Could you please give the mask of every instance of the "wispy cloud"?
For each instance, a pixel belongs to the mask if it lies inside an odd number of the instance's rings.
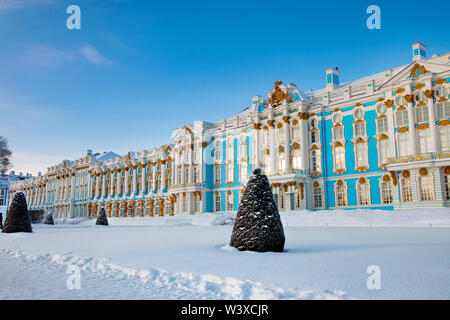
[[[55,0],[0,0],[0,11],[11,11],[23,9],[31,7],[41,6],[53,4]]]
[[[33,45],[28,52],[26,59],[26,64],[35,66],[50,67],[57,67],[64,64],[64,63],[73,61],[77,59],[76,55],[68,51],[61,50],[50,46],[44,45]]]
[[[88,45],[84,45],[86,46],[82,46],[79,50],[80,54],[89,62],[92,64],[97,65],[109,66],[114,65],[112,61],[101,54],[98,51],[95,47]]]
[[[84,60],[93,65],[100,66],[111,66],[115,64],[114,62],[100,53],[96,47],[88,45],[85,45],[73,50],[62,50],[51,46],[39,44],[40,45],[32,45],[27,52],[25,59],[25,63],[27,66],[50,67],[58,67],[71,62],[79,60]]]

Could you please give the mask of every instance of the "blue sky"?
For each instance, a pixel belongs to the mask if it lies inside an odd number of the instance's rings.
[[[250,105],[252,96],[266,94],[276,79],[294,83],[302,90],[324,88],[326,68],[339,66],[341,82],[355,79],[393,67],[409,63],[412,57],[411,44],[417,40],[428,46],[427,55],[447,53],[450,49],[450,26],[449,21],[450,1],[356,1],[180,1],[24,0],[0,0],[0,112],[1,116],[0,135],[8,137],[13,153],[13,170],[36,173],[67,158],[72,159],[80,157],[90,148],[95,152],[112,151],[122,154],[169,143],[172,129],[197,120],[215,121],[228,117]],[[66,7],[76,3],[81,9],[81,30],[67,30],[66,25]],[[381,30],[368,30],[366,7],[376,3],[381,9]]]

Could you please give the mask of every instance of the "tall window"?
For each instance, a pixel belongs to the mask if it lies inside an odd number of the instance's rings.
[[[434,192],[433,179],[431,175],[426,175],[428,176],[424,176],[420,177],[420,195],[421,201],[435,200],[434,199]]]
[[[226,205],[227,211],[232,211],[234,210],[233,199],[233,192],[227,192],[226,201]]]
[[[194,181],[192,182],[197,183],[200,181],[199,168],[198,166],[194,166],[193,169],[193,175]]]
[[[185,184],[190,183],[189,178],[189,168],[187,165],[184,170],[184,182]]]
[[[447,126],[443,126],[439,127],[440,140],[441,146],[441,150],[444,151],[449,151],[450,149],[450,127],[448,124]]]
[[[390,181],[382,181],[380,186],[381,188],[381,200],[383,204],[391,204],[393,201],[393,190],[392,185]]]
[[[233,182],[234,180],[234,164],[231,160],[227,163],[226,168],[226,177],[227,177],[226,181],[229,182]]]
[[[279,197],[279,202],[280,210],[285,210],[285,194],[284,190],[280,190]]]
[[[219,165],[215,165],[214,168],[214,183],[216,184],[220,184],[221,182],[221,166]]]
[[[278,155],[278,167],[280,172],[284,172],[286,168],[285,163],[285,154],[284,152],[280,152]]]
[[[416,123],[428,122],[429,121],[429,117],[428,106],[423,106],[419,107],[415,107],[415,113]]]
[[[155,209],[155,215],[160,215],[161,211],[160,209],[160,205],[159,201],[156,201],[154,211]]]
[[[363,167],[368,166],[368,150],[367,143],[363,142],[365,143],[357,143],[355,144],[356,162],[356,167]]]
[[[365,205],[369,205],[370,203],[370,192],[369,183],[367,182],[363,183],[359,183],[357,184],[358,200],[358,205],[362,206]]]
[[[5,205],[6,193],[6,189],[0,189],[0,206],[4,206]]]
[[[239,147],[239,157],[242,158],[247,158],[247,144],[243,143],[241,143]]]
[[[313,188],[314,208],[319,208],[323,206],[323,201],[322,188],[319,186]]]
[[[239,179],[242,180],[247,178],[247,172],[248,170],[247,165],[247,161],[241,161],[239,165]]]
[[[200,197],[199,195],[194,195],[194,212],[200,212],[200,203],[201,205]]]
[[[388,161],[390,149],[389,146],[389,140],[387,139],[382,139],[384,140],[379,140],[378,145],[379,159],[379,163],[382,164],[386,164]]]
[[[336,146],[334,149],[335,157],[335,170],[344,169],[345,169],[345,147],[341,145],[340,146]]]
[[[378,134],[385,133],[388,131],[388,121],[386,117],[384,117],[376,120],[377,132]]]
[[[217,140],[215,143],[215,161],[221,162],[220,161],[222,160],[221,153],[221,142]]]
[[[180,185],[182,184],[182,169],[180,168],[178,168],[177,171],[178,172],[177,177],[177,184]]]
[[[445,192],[446,200],[450,200],[450,182],[449,175],[444,173]]]
[[[315,131],[311,131],[310,134],[311,144],[318,143],[320,143],[320,137],[319,133],[321,133],[317,130],[313,130]]]
[[[293,151],[292,156],[292,168],[295,169],[301,169],[301,155],[300,150],[297,149]]]
[[[334,126],[336,127],[332,127],[332,132],[333,140],[339,140],[344,139],[344,127],[342,126]]]
[[[410,178],[402,178],[401,180],[400,178],[400,183],[402,199],[403,202],[410,202],[413,200],[412,197],[412,192]]]
[[[436,104],[437,117],[440,121],[442,119],[446,119],[450,118],[450,101],[445,102],[437,103]]]
[[[345,185],[341,185],[336,187],[336,205],[339,207],[347,206],[347,186]]]
[[[409,133],[407,132],[403,132],[405,133],[399,133],[398,136],[398,155],[400,156],[404,156],[408,154],[409,152]]]
[[[354,123],[354,136],[356,137],[365,136],[366,134],[366,126],[365,122],[358,122]]]
[[[399,127],[405,126],[408,125],[408,113],[406,109],[402,109],[404,110],[398,110],[395,112],[396,118],[396,126]]]
[[[418,137],[419,153],[425,153],[429,152],[430,148],[430,130],[428,129],[421,129],[423,130],[418,130]]]
[[[301,200],[300,191],[298,187],[296,187],[295,190],[295,208],[298,209],[299,209],[301,204],[300,201]]]
[[[190,195],[186,194],[183,197],[183,201],[182,206],[183,212],[188,212],[188,196]]]
[[[312,150],[311,152],[311,156],[312,172],[319,172],[321,169],[321,155],[319,150]]]
[[[220,193],[217,192],[215,195],[215,210],[216,212],[220,212],[221,210],[221,198]]]
[[[300,138],[300,127],[299,125],[295,125],[291,127],[291,138],[292,140],[296,140]]]

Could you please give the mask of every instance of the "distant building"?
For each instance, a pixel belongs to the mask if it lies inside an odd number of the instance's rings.
[[[11,183],[24,180],[27,179],[32,178],[32,175],[28,173],[24,175],[20,172],[17,176],[14,171],[10,171],[9,175],[5,172],[1,172],[0,175],[0,212],[2,212],[4,218],[7,208],[7,206],[10,201],[9,196],[10,196],[9,187]]]
[[[44,176],[13,183],[11,193],[23,190],[32,209],[44,209],[59,217],[95,216],[103,205],[110,216],[178,215],[202,212],[228,212],[237,210],[239,202],[249,176],[255,167],[262,167],[269,179],[279,210],[377,208],[390,209],[450,207],[450,53],[426,59],[426,46],[415,42],[412,46],[412,62],[349,82],[340,81],[340,70],[333,68],[326,69],[324,89],[302,91],[295,85],[277,81],[266,97],[254,96],[250,107],[227,119],[212,123],[200,122],[174,129],[170,143],[156,148],[120,155],[111,152],[94,154],[89,150],[85,156],[74,161],[65,160],[60,164],[49,168]]]

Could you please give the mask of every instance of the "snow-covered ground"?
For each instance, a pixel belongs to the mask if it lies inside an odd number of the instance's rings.
[[[94,226],[94,220],[78,220],[77,224],[33,225],[34,233],[0,234],[0,299],[264,299],[398,299],[450,299],[450,210],[441,210],[393,212],[367,210],[282,213],[286,236],[286,250],[282,253],[266,253],[240,252],[227,246],[231,233],[230,215],[209,214],[180,217],[126,218],[111,218],[109,227]],[[366,283],[369,276],[366,271],[369,265],[378,265],[381,271],[381,290],[368,290]],[[70,264],[81,269],[81,290],[69,290],[66,283],[70,275],[66,273]]]

